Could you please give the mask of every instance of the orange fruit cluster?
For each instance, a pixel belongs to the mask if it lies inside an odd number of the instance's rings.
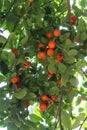
[[[49,33],[48,31],[46,35],[48,39],[50,39],[50,41],[48,43],[47,48],[46,45],[43,43],[39,43],[38,45],[38,49],[40,49],[40,50],[37,55],[39,59],[46,59],[46,56],[54,56],[55,52],[55,48],[57,47],[56,41],[51,38],[55,37],[59,37],[61,34],[60,30],[59,29],[55,29],[53,32],[53,33],[49,31]]]
[[[45,111],[48,107],[50,104],[50,102],[54,101],[52,102],[57,102],[58,100],[56,96],[55,95],[51,95],[50,99],[47,95],[42,95],[41,98],[42,101],[39,106],[40,111]]]

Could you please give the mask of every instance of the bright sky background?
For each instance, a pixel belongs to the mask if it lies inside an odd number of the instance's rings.
[[[0,130],[7,130],[7,128],[1,128],[0,126]]]

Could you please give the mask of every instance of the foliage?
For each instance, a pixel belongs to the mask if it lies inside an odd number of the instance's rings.
[[[0,126],[4,127],[7,126],[8,130],[43,130],[54,130],[58,129],[63,130],[71,130],[80,127],[79,130],[82,128],[87,129],[87,124],[85,123],[87,116],[86,110],[87,104],[86,102],[87,98],[86,91],[87,93],[87,73],[85,69],[87,62],[85,58],[87,55],[87,18],[87,1],[83,0],[78,0],[78,2],[74,0],[71,6],[71,11],[68,4],[69,0],[68,1],[64,0],[59,1],[55,0],[35,0],[31,2],[28,0],[0,0],[0,83],[7,83],[2,87],[0,87]],[[82,84],[78,86],[78,79],[79,74],[83,80]],[[73,111],[77,105],[78,107],[78,115]],[[5,29],[9,34],[8,39],[4,34]],[[41,98],[42,95],[45,95],[49,98],[41,99]],[[52,35],[51,37],[47,36],[49,31]],[[48,44],[51,40],[51,44],[48,49]],[[85,103],[84,107],[83,108],[82,103]],[[56,41],[55,46],[53,42],[53,41]],[[43,102],[43,106],[39,105]],[[41,46],[38,44],[43,43]]]

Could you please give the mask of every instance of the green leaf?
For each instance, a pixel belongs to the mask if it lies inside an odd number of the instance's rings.
[[[76,49],[72,49],[68,51],[68,55],[71,56],[76,56],[78,52]]]
[[[22,45],[26,45],[28,41],[28,35],[26,35],[21,41]]]
[[[7,127],[8,129],[6,130],[18,130],[18,128],[15,124],[11,123],[9,123]]]
[[[85,117],[85,113],[81,113],[81,114],[78,115],[80,116],[77,116],[73,124],[72,125],[72,129],[74,129],[78,127],[79,127],[81,121],[83,121]]]
[[[87,83],[86,81],[83,85],[86,89],[87,87]]]
[[[62,85],[64,85],[65,86],[69,79],[69,74],[67,70],[66,69],[65,73],[62,73],[61,75],[62,81]]]
[[[8,40],[8,42],[11,48],[13,47],[13,43],[15,42],[15,33],[13,32],[9,35]]]
[[[3,45],[6,41],[6,38],[4,36],[0,35],[0,45],[2,43]]]
[[[56,69],[54,64],[49,64],[48,67],[48,71],[52,71],[56,72]]]
[[[61,73],[65,73],[66,69],[67,70],[66,66],[62,63],[58,63],[57,66],[58,64],[58,68]]]
[[[14,121],[16,122],[14,122],[17,127],[20,128],[22,124],[21,121],[17,120]]]
[[[14,67],[15,65],[15,55],[11,52],[9,52],[8,55],[9,67]]]
[[[71,48],[75,47],[76,45],[76,43],[73,43],[70,39],[66,39],[65,45],[64,48],[68,50]]]
[[[30,120],[33,122],[38,122],[43,121],[42,118],[34,114],[30,114]]]
[[[71,128],[71,122],[69,114],[65,111],[61,111],[61,118],[62,122],[66,129],[70,130]]]
[[[25,97],[27,93],[27,89],[25,88],[21,89],[19,92],[15,93],[15,97],[18,99],[21,99]]]
[[[86,25],[85,21],[81,18],[78,22],[78,26],[77,27],[78,31],[79,31],[83,33],[85,30],[86,32]]]
[[[64,33],[66,34],[62,34],[60,37],[60,40],[61,42],[64,41],[69,38],[70,34],[71,33]]]
[[[70,82],[73,86],[77,86],[78,84],[78,78],[77,80],[74,76],[71,80],[70,78]]]

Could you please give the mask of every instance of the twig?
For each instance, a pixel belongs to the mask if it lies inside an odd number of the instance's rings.
[[[59,104],[59,120],[60,130],[64,130],[63,129],[61,118],[61,110],[62,100],[63,96],[62,98],[62,92],[63,90],[61,88],[61,92]]]
[[[87,115],[81,124],[79,130],[81,130],[84,123],[87,119]]]
[[[12,1],[9,8],[8,9],[6,13],[6,14],[3,15],[0,19],[1,21],[2,19],[2,24],[0,26],[1,27],[4,21],[8,15],[13,6],[15,2],[15,0],[12,0]]]
[[[67,0],[68,8],[68,17],[69,23],[71,26],[71,9],[70,4],[70,0]]]
[[[57,113],[56,118],[57,121],[55,121],[54,128],[54,130],[56,130],[58,122],[58,118],[59,120],[59,122],[60,130],[64,130],[62,125],[61,116],[61,108],[63,95],[62,94],[62,88],[61,90],[60,97],[60,101],[59,101]]]

